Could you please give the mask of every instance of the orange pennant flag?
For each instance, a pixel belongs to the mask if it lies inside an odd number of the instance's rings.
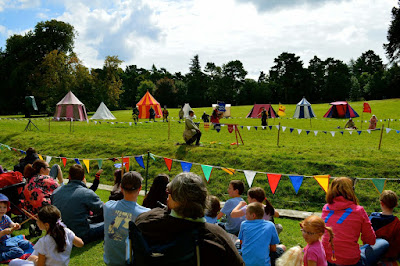
[[[234,174],[236,170],[231,168],[221,168],[222,170],[231,175],[233,175]]]
[[[272,193],[275,194],[275,192],[281,178],[281,174],[267,174],[267,175],[271,190]]]
[[[89,160],[87,159],[83,159],[83,162],[86,167],[88,174],[89,172]]]
[[[124,159],[123,157],[123,165],[125,165],[126,171],[129,172],[130,164],[130,162],[129,157],[125,157]]]
[[[317,175],[313,177],[315,178],[315,179],[319,184],[324,191],[327,192],[329,184],[329,181],[330,175]]]
[[[67,159],[64,157],[61,158],[61,159],[63,163],[64,167],[66,167],[66,163]]]
[[[164,160],[167,167],[169,171],[171,171],[172,163],[173,162],[172,159],[166,158],[164,156]]]

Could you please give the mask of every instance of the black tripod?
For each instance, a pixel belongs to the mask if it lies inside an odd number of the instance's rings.
[[[33,126],[39,131],[38,127],[32,122],[30,118],[27,120],[29,120],[27,125],[26,126],[24,131],[32,131],[33,129],[32,125]]]

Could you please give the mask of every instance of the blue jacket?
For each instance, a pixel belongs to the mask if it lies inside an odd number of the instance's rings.
[[[103,203],[97,194],[95,194],[92,190],[88,189],[82,181],[74,180],[70,180],[69,183],[58,188],[54,191],[51,197],[52,204],[56,206],[61,212],[61,216],[63,221],[69,229],[70,229],[79,237],[87,237],[89,230],[89,223],[87,219],[91,210],[95,214],[102,212]]]

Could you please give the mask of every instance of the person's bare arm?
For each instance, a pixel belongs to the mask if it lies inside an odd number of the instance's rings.
[[[36,266],[45,266],[45,263],[46,259],[45,255],[39,253],[37,263],[36,261]]]
[[[84,245],[84,243],[82,239],[76,236],[75,236],[73,240],[73,245],[77,247],[83,247]]]
[[[274,213],[274,217],[277,218],[279,217],[279,211],[278,213],[275,209]]]
[[[241,217],[245,215],[245,212],[242,210],[240,209],[246,205],[247,205],[245,201],[241,201],[232,211],[230,215],[233,218],[237,218]]]
[[[217,216],[217,218],[218,220],[224,216],[225,214],[221,212],[219,212]]]

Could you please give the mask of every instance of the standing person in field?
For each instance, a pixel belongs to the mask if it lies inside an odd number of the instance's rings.
[[[123,200],[115,201],[111,200],[104,204],[104,261],[106,265],[125,265],[125,253],[123,252],[126,248],[125,241],[129,234],[129,222],[136,220],[137,216],[150,210],[137,204],[137,199],[142,186],[142,181],[143,179],[138,172],[131,171],[124,174],[121,183],[121,190],[124,196]]]
[[[139,111],[138,106],[136,106],[133,108],[132,117],[135,123],[137,123],[139,118]]]
[[[155,118],[156,114],[155,111],[152,106],[150,106],[149,113],[149,122],[150,120],[151,122],[152,118],[155,123]]]
[[[189,112],[189,116],[185,119],[185,129],[183,135],[183,137],[187,145],[191,145],[192,143],[196,141],[196,144],[194,145],[200,145],[201,132],[198,127],[193,121],[194,111],[190,110]]]
[[[242,201],[241,195],[244,191],[244,185],[242,181],[238,180],[232,180],[229,184],[227,191],[230,198],[225,203],[223,207],[217,217],[218,220],[222,218],[225,214],[226,218],[226,223],[220,223],[218,224],[228,232],[237,236],[239,232],[241,222],[245,220],[245,217],[233,218],[231,217],[231,213],[234,208]]]
[[[367,214],[362,206],[358,205],[358,200],[355,194],[352,180],[346,177],[334,178],[330,185],[326,197],[327,204],[323,207],[321,219],[324,219],[326,226],[331,227],[335,235],[333,242],[335,249],[335,253],[333,253],[332,247],[329,242],[330,236],[327,231],[323,236],[322,241],[325,251],[327,260],[329,266],[342,265],[374,265],[386,251],[388,247],[388,241],[381,239],[377,239]],[[361,241],[369,246],[360,249],[358,242],[361,233]]]
[[[260,117],[261,115],[261,125],[264,126],[268,126],[268,121],[267,123],[268,115],[268,114],[265,108],[263,108],[263,109],[259,115],[257,116]]]
[[[166,106],[164,106],[164,108],[162,112],[163,116],[163,123],[165,119],[166,122],[168,122],[168,119],[169,113]]]

